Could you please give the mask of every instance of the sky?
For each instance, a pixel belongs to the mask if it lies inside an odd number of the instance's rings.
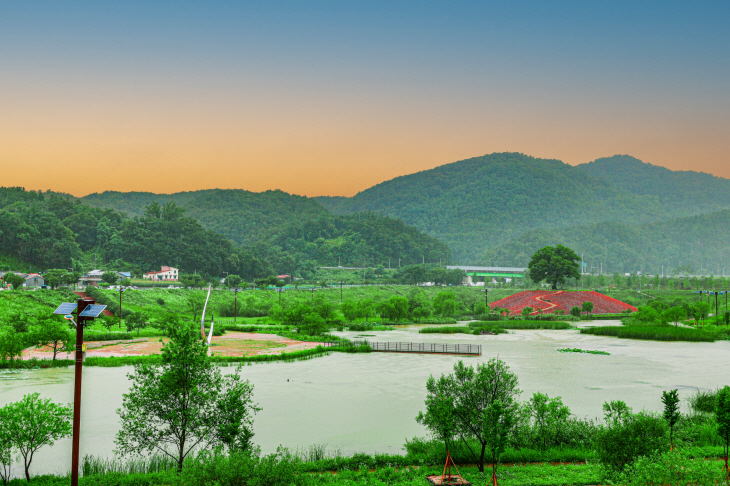
[[[224,2],[207,1],[43,2],[6,0],[0,4],[0,185],[83,195],[107,190],[167,193],[211,188],[276,189],[307,196],[332,195],[349,196],[394,177],[493,152],[516,152],[578,164],[621,153],[674,170],[695,170],[730,177],[730,2],[619,1],[605,2],[310,1]]]

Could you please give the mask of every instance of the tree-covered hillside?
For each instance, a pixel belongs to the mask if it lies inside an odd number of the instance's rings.
[[[679,218],[673,220],[636,225],[614,222],[607,222],[581,226],[553,229],[539,229],[530,231],[495,248],[489,249],[479,261],[484,264],[526,266],[535,251],[547,245],[563,244],[583,255],[588,265],[585,270],[597,272],[602,262],[604,273],[642,272],[647,273],[661,272],[663,265],[665,273],[683,271],[690,274],[699,273],[721,275],[724,267],[726,274],[730,274],[730,210],[723,210],[715,213]]]
[[[730,208],[730,180],[714,176],[706,173],[690,171],[675,171],[643,162],[629,155],[616,155],[611,157],[598,159],[589,163],[578,165],[577,168],[592,176],[603,180],[622,190],[636,195],[654,197],[668,211],[677,211],[684,215],[705,213]]]
[[[396,178],[368,189],[350,198],[317,198],[325,207],[342,214],[364,211],[374,211],[397,218],[449,244],[453,251],[455,261],[470,263],[480,258],[486,248],[499,245],[531,229],[563,227],[607,221],[651,222],[671,217],[654,198],[632,194],[604,180],[592,176],[581,170],[557,160],[539,159],[516,153],[498,153],[452,163],[434,169]]]
[[[125,193],[108,192],[86,196],[83,201],[93,206],[116,209],[138,215],[149,202],[177,202],[193,218],[206,228],[227,237],[251,254],[268,261],[279,273],[289,273],[301,268],[311,272],[317,266],[342,266],[387,265],[388,258],[395,260],[400,258],[403,264],[418,263],[425,260],[429,262],[450,261],[450,252],[447,245],[397,220],[373,213],[342,216],[333,215],[313,199],[277,191],[258,193],[241,190],[207,190],[167,195],[157,195],[149,193],[129,193],[128,200]]]

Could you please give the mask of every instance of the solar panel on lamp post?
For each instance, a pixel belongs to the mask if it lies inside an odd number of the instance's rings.
[[[80,424],[81,390],[82,368],[84,356],[83,353],[83,330],[86,322],[91,321],[100,315],[106,307],[106,305],[97,305],[93,299],[88,298],[86,299],[79,299],[75,305],[72,303],[62,303],[53,313],[55,314],[64,315],[64,318],[72,322],[76,328],[75,365],[74,396],[74,404],[72,430],[72,456],[71,479],[71,486],[78,486],[79,464]],[[74,321],[71,314],[76,308],[77,322]]]

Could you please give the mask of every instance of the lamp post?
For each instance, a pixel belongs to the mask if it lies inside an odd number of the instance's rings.
[[[122,326],[122,293],[126,290],[120,287],[119,292],[119,327],[121,330]]]
[[[340,281],[339,284],[340,284],[341,294],[341,303],[343,300],[343,286],[344,282],[342,281]]]
[[[311,288],[312,302],[313,302],[314,295],[315,289],[314,287]]]
[[[238,287],[229,290],[234,292],[234,325],[236,324],[237,312],[237,293],[242,289],[240,289]]]
[[[99,316],[106,307],[105,305],[96,305],[93,298],[78,299],[77,304],[71,303],[63,303],[52,313],[62,315],[65,319],[73,323],[76,328],[75,363],[74,398],[74,404],[72,428],[72,453],[71,486],[78,486],[79,466],[80,422],[81,396],[82,372],[84,355],[83,346],[83,329],[87,322]],[[78,322],[75,322],[72,313],[76,309],[76,318]]]
[[[279,306],[281,306],[281,298],[282,292],[285,290],[282,288],[278,288],[276,289],[279,295]]]
[[[485,287],[486,288],[482,290],[485,294],[485,303],[487,307],[487,311],[489,311],[488,296],[489,289]]]

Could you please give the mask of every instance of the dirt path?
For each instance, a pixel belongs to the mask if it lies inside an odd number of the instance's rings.
[[[249,356],[269,354],[277,354],[314,348],[321,343],[298,341],[272,334],[235,332],[228,332],[223,336],[213,337],[211,348],[212,354],[224,356]],[[87,342],[87,357],[139,356],[144,355],[159,354],[163,344],[169,339],[156,337],[110,344],[106,342]],[[49,346],[44,348],[29,348],[23,351],[23,359],[37,358],[48,359],[52,358],[52,350]],[[73,359],[73,352],[58,352],[57,359]]]

